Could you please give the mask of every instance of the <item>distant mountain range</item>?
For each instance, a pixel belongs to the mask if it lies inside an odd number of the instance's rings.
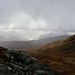
[[[62,38],[65,38],[71,35],[59,35],[61,36],[48,37],[44,37],[40,39],[36,40],[26,41],[2,41],[4,40],[0,41],[0,46],[10,49],[20,49],[33,48],[37,48],[42,46],[48,43]]]

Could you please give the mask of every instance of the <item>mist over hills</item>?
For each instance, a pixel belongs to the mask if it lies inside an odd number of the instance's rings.
[[[62,38],[65,38],[71,35],[59,35],[61,36],[48,37],[43,37],[37,40],[23,41],[2,41],[4,40],[0,41],[0,46],[10,49],[19,49],[32,48],[39,48],[44,45],[48,43]]]
[[[38,40],[39,43],[44,44],[51,43],[49,42],[55,41],[60,39],[69,37],[71,35],[60,35],[58,36],[59,35],[51,37],[50,36],[46,37],[44,37]]]

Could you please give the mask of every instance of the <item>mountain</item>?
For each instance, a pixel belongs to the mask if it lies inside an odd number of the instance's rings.
[[[58,51],[56,52],[60,51],[58,52],[64,52],[68,53],[70,50],[72,53],[73,49],[74,47],[75,49],[74,45],[75,47],[75,35],[71,36],[67,38],[64,38],[57,41],[54,41],[46,45],[41,48],[44,52],[44,50],[49,50],[47,49],[51,50],[56,50],[54,52]],[[52,52],[53,52],[54,51],[52,51]]]
[[[37,40],[25,41],[0,41],[0,46],[10,49],[21,49],[34,48],[39,48],[44,45],[50,42],[63,38],[70,36],[68,35],[60,35],[62,36],[49,37],[45,37]]]
[[[63,73],[67,75],[75,75],[75,35],[74,35],[72,36],[71,36],[67,38],[62,39],[55,41],[52,42],[44,46],[39,49],[38,48],[35,52],[34,50],[32,54],[31,52],[32,55],[42,63],[46,64],[51,67],[57,69],[58,71]]]
[[[57,31],[52,31],[50,32],[42,35],[38,38],[46,38],[50,37],[48,38],[53,37],[65,35],[73,35],[75,33],[71,32],[67,32],[63,31],[65,32],[59,31],[61,32]],[[66,38],[66,37],[65,36],[65,38]]]
[[[55,37],[50,36],[46,37],[43,37],[36,42],[39,42],[41,44],[46,44],[53,41],[57,40],[71,36],[69,35],[60,35],[58,36],[53,36]]]

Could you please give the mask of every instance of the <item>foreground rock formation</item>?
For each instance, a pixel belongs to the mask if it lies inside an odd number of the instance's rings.
[[[27,52],[19,51],[8,50],[4,48],[0,47],[0,75],[61,75],[61,74],[51,68],[49,68],[45,66],[39,62],[28,53]]]

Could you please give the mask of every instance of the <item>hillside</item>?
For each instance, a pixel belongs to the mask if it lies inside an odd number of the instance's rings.
[[[28,52],[21,51],[19,50],[20,51],[9,50],[5,48],[1,47],[0,48],[0,75],[63,75],[63,74],[58,72],[52,68],[47,67],[47,66],[42,64],[28,53]]]
[[[51,67],[56,69],[60,72],[62,72],[67,75],[75,75],[75,35],[74,35],[72,36],[71,36],[67,38],[56,41],[54,41],[44,46],[37,50],[36,49],[36,53],[35,50],[32,54],[33,56],[43,63],[46,64]]]

